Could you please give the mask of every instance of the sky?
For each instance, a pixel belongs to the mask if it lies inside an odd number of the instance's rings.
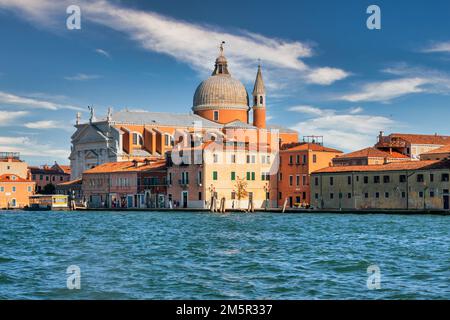
[[[267,92],[267,108],[268,122],[298,130],[300,138],[307,135],[322,135],[326,146],[334,147],[346,152],[374,145],[379,131],[449,135],[450,96],[450,1],[376,1],[354,0],[338,1],[310,0],[274,1],[232,0],[220,2],[201,0],[178,1],[50,0],[0,0],[0,151],[19,151],[23,159],[33,165],[69,162],[70,143],[77,112],[82,112],[82,121],[88,121],[88,106],[94,106],[97,117],[103,117],[110,106],[115,111],[126,109],[184,113],[191,112],[194,90],[212,71],[220,42],[225,41],[225,51],[232,76],[242,81],[251,94],[259,60],[262,65]],[[381,14],[381,30],[367,29],[367,7],[378,4]],[[69,5],[78,5],[81,11],[81,29],[67,29],[66,20],[70,15],[65,11]]]

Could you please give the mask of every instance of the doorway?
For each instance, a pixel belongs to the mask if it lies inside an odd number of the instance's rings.
[[[182,191],[182,206],[183,208],[187,208],[188,204],[188,191]]]
[[[443,202],[444,210],[449,210],[450,208],[450,204],[449,197],[448,193],[446,194],[444,194],[443,197]]]

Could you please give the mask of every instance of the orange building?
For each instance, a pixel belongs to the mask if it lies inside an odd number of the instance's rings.
[[[21,208],[25,207],[29,205],[29,196],[33,195],[35,183],[31,181],[28,169],[28,165],[24,161],[20,160],[20,155],[16,153],[1,152],[0,155],[0,209]]]
[[[70,179],[70,166],[59,165],[56,161],[53,166],[44,165],[40,167],[29,167],[30,172],[32,180],[36,183],[36,192],[38,193],[43,192],[45,187],[48,185],[53,185],[52,189],[58,184],[69,181]]]
[[[286,200],[288,206],[291,207],[302,205],[307,207],[310,203],[310,176],[312,172],[329,166],[333,158],[342,154],[342,151],[322,146],[321,144],[304,142],[306,143],[298,143],[285,146],[280,152],[280,167],[278,175],[278,205],[283,206]]]

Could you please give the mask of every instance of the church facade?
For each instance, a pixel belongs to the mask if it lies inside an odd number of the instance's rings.
[[[273,149],[283,144],[297,142],[299,137],[296,131],[278,126],[270,126],[266,124],[266,92],[263,80],[261,65],[258,68],[251,101],[244,85],[238,80],[232,77],[228,66],[228,62],[221,47],[220,53],[215,62],[214,70],[209,78],[200,83],[195,92],[193,100],[192,112],[186,113],[140,112],[124,110],[114,113],[109,109],[107,116],[97,121],[92,107],[89,121],[83,124],[77,115],[76,131],[71,138],[71,153],[69,158],[71,165],[71,179],[79,179],[84,171],[107,162],[116,162],[147,159],[151,160],[164,159],[169,151],[179,142],[180,132],[188,133],[192,139],[204,142],[212,137],[224,137],[237,131],[246,133],[241,137],[233,137],[235,140],[264,137],[263,141],[257,143],[268,144]],[[275,131],[277,135],[276,141],[271,136]],[[251,111],[253,118],[250,123]]]

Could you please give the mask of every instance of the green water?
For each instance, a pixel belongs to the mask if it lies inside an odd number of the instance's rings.
[[[450,216],[401,215],[294,214],[265,213],[224,215],[187,212],[178,213],[140,212],[14,212],[0,211],[0,299],[7,299],[429,299],[450,299]],[[81,290],[68,290],[66,268],[71,265],[78,265],[81,271]],[[367,268],[371,265],[379,266],[381,273],[381,290],[369,290],[367,286]]]

